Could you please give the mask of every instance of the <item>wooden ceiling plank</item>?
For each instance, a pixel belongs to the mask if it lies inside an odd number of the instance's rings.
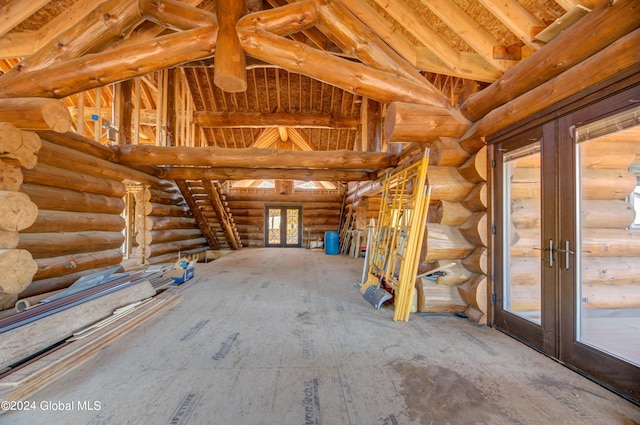
[[[554,0],[555,2],[556,3],[566,11],[568,11],[572,9],[577,6],[580,2],[577,0]]]
[[[320,17],[317,27],[337,44],[346,53],[357,57],[365,64],[376,69],[388,72],[400,78],[420,84],[424,84],[435,91],[428,82],[424,80],[412,65],[399,55],[378,37],[372,30],[368,28],[347,9],[338,2],[328,2],[321,0],[315,0]]]
[[[51,0],[31,0],[27,2],[19,0],[12,0],[0,8],[0,36],[1,36],[7,33],[37,11],[48,4]]]
[[[518,62],[514,61],[493,60],[493,48],[499,44],[492,35],[483,28],[470,16],[452,0],[439,0],[435,1],[425,0],[420,0],[421,3],[428,8],[441,20],[452,29],[470,46],[488,62],[503,72]]]
[[[265,128],[256,139],[252,147],[257,148],[269,148],[279,140],[278,137],[279,137],[277,129],[273,128]]]
[[[533,42],[533,38],[537,30],[544,28],[544,24],[539,21],[515,0],[478,0],[482,5],[499,20],[524,43],[530,47],[536,50],[540,48],[540,44]]]
[[[303,151],[317,151],[318,149],[316,145],[311,141],[303,130],[299,129],[290,129],[289,131],[290,137],[293,143],[297,146]]]
[[[393,29],[391,24],[387,21],[372,8],[360,0],[342,0],[343,5],[346,7],[366,25],[370,28],[391,47],[397,52],[406,60],[416,66],[415,47],[408,40],[399,33]],[[407,30],[412,27],[408,24]]]
[[[252,128],[275,127],[312,128],[322,128],[337,129],[341,128],[354,129],[359,123],[359,117],[347,116],[336,116],[327,114],[321,115],[313,114],[273,113],[247,112],[217,112],[197,111],[194,115],[194,122],[198,125],[205,127],[230,128]]]
[[[452,69],[459,68],[459,52],[446,40],[424,22],[415,12],[415,10],[402,0],[375,0],[376,3],[398,22],[403,24],[403,26],[427,48],[431,51],[448,67]]]

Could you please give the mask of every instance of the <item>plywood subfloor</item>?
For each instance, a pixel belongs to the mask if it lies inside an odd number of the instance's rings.
[[[393,322],[391,309],[376,311],[362,298],[355,284],[360,281],[362,260],[304,249],[246,249],[207,264],[197,264],[195,279],[183,290],[184,301],[153,322],[147,322],[31,398],[36,410],[0,415],[1,424],[149,424],[266,425],[323,424],[327,425],[472,424],[640,424],[640,408],[499,332],[455,316],[413,315],[408,323]]]

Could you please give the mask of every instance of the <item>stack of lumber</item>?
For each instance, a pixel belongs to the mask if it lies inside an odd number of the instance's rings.
[[[153,296],[156,292],[150,282],[139,277],[125,275],[124,277],[60,299],[55,302],[43,304],[2,321],[2,332],[0,340],[0,369],[8,367],[65,339],[80,329],[107,317],[117,308]]]
[[[108,345],[114,342],[144,322],[165,311],[181,301],[182,297],[176,289],[170,289],[152,298],[120,310],[103,322],[90,327],[72,338],[73,341],[9,374],[0,379],[0,401],[11,401],[24,400],[51,383],[61,376],[79,366]],[[0,414],[4,413],[0,408]]]

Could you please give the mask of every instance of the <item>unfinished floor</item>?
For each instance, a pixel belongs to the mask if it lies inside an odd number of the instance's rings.
[[[163,315],[139,327],[31,398],[37,409],[0,415],[1,424],[187,424],[254,425],[323,424],[327,425],[458,424],[640,424],[640,408],[492,328],[479,326],[457,316],[413,314],[408,323],[392,322],[392,309],[373,310],[354,285],[361,279],[362,259],[328,255],[306,249],[247,249],[196,267],[196,277],[183,287],[184,300]],[[72,410],[54,410],[61,405]]]

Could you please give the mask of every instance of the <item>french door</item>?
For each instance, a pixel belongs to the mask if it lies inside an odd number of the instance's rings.
[[[298,206],[266,206],[265,211],[265,247],[301,247],[302,243],[302,208]]]
[[[494,326],[635,401],[640,403],[640,108],[628,100],[640,95],[638,88],[583,108],[523,133],[496,143],[493,148],[495,162],[494,171],[495,244],[494,261],[495,293]]]

